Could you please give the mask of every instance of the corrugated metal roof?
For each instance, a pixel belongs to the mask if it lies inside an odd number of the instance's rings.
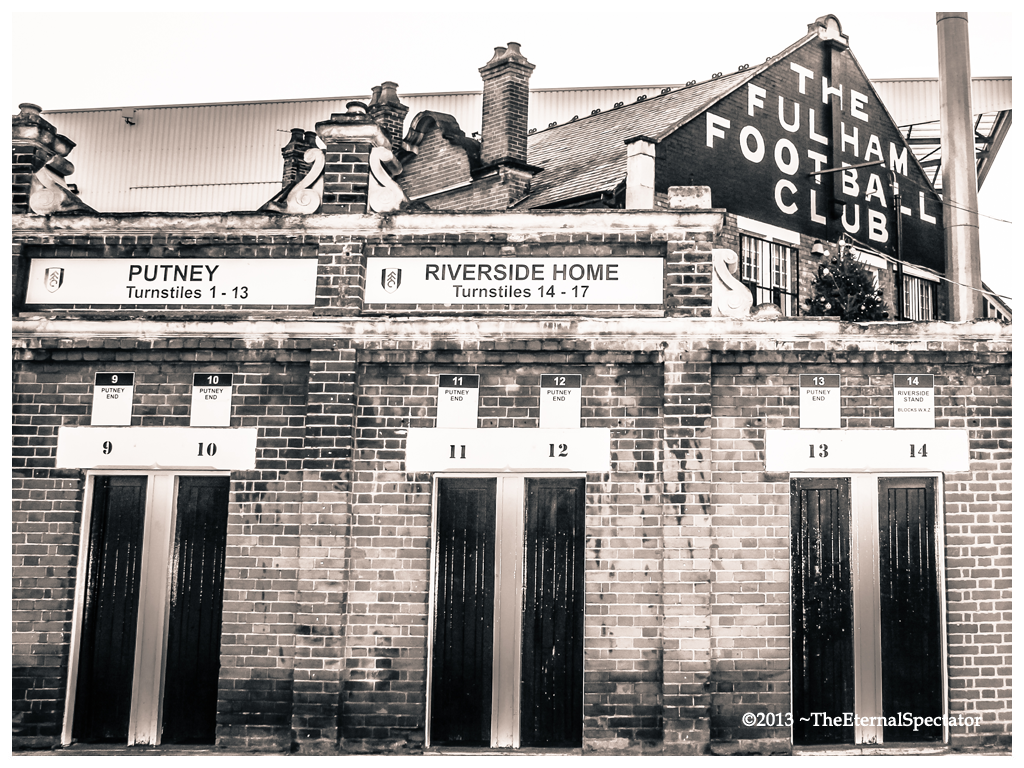
[[[125,124],[120,109],[45,111],[44,116],[77,145],[69,157],[77,170],[68,180],[78,185],[82,199],[98,210],[115,212],[153,210],[189,212],[257,209],[279,189],[282,167],[280,151],[295,126],[311,131],[316,123],[344,110],[348,100],[369,100],[367,95],[315,99],[137,107],[134,126]],[[609,111],[620,101],[624,110],[639,97],[658,98],[665,88],[683,92],[703,85],[664,84],[613,87],[538,89],[531,92],[529,125],[542,133],[551,122],[566,123],[574,116],[588,119],[594,110]],[[894,120],[903,127],[915,123],[918,138],[926,129],[921,124],[938,119],[938,79],[872,80]],[[482,95],[478,92],[399,94],[409,109],[407,124],[419,111],[432,110],[453,115],[468,136],[480,130]],[[987,114],[980,128],[995,124],[997,113],[1011,110],[1011,78],[974,78],[974,112]],[[931,151],[915,145],[915,154],[923,158]],[[530,163],[544,164],[531,156]]]

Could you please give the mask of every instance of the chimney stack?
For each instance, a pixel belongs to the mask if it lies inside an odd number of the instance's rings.
[[[409,110],[408,106],[402,104],[397,94],[397,83],[390,81],[385,81],[379,86],[372,87],[372,97],[367,109],[368,113],[379,126],[391,142],[392,149],[397,150],[401,148],[404,120]]]
[[[521,53],[519,43],[511,42],[505,47],[497,47],[491,60],[479,69],[483,82],[482,142],[481,161],[484,167],[507,160],[525,164],[527,160],[527,147],[529,88],[529,79],[535,67]]]
[[[316,146],[316,133],[312,131],[305,131],[301,128],[292,128],[290,141],[281,150],[284,162],[283,166],[282,187],[287,187],[298,179],[302,178],[310,169],[310,164],[305,162],[303,158],[306,151]]]
[[[67,185],[63,179],[74,172],[74,165],[66,158],[76,144],[66,137],[56,133],[56,128],[41,116],[41,107],[30,103],[19,104],[21,112],[12,118],[12,214],[34,213],[44,215],[57,211],[64,212],[78,211],[93,212]]]
[[[953,282],[949,284],[949,319],[954,322],[970,321],[982,316],[982,309],[979,226],[978,221],[977,172],[971,99],[971,80],[967,12],[940,12],[936,14],[938,39],[940,107],[940,133],[942,152],[942,195],[945,202],[943,213],[947,261],[946,274]]]

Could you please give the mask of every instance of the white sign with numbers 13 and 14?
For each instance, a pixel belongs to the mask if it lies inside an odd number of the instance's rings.
[[[969,470],[969,446],[967,430],[902,430],[898,432],[888,429],[784,430],[768,429],[765,438],[765,472],[797,472],[868,471],[872,472],[943,471],[956,472]]]

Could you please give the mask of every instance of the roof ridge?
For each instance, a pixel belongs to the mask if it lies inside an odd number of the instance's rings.
[[[544,128],[532,128],[527,135],[531,136],[604,114],[620,109],[628,108],[652,100],[660,98],[692,88],[721,80],[746,71],[753,67],[745,66],[727,74],[719,73],[704,81],[689,81],[685,84],[674,89],[671,85],[662,87],[662,92],[651,96],[642,95],[628,105],[618,101],[618,106],[614,106],[610,109],[592,111],[587,115],[579,116],[561,123],[551,124]],[[658,88],[658,84],[650,86],[611,86],[608,88]],[[575,90],[573,89],[556,89],[560,90]]]

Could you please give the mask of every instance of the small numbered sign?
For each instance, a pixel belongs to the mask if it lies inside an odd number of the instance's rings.
[[[800,429],[831,429],[840,427],[840,376],[836,374],[799,375],[800,407]]]
[[[579,428],[581,424],[581,374],[576,374],[541,375],[540,428]]]
[[[894,409],[894,427],[898,429],[934,429],[934,374],[894,374],[893,379]]]
[[[130,426],[134,393],[134,372],[98,372],[95,376],[93,399],[90,423],[95,426]]]
[[[191,426],[225,427],[230,426],[232,399],[232,373],[196,373],[193,377],[190,422]]]
[[[453,375],[440,375],[438,385],[437,418],[436,424],[438,428],[454,428],[469,429],[476,428],[479,402],[479,374],[455,374]]]
[[[257,428],[219,429],[179,427],[61,427],[58,432],[56,464],[57,468],[137,468],[146,469],[179,468],[221,470],[251,470],[255,468]]]
[[[543,470],[610,472],[610,430],[606,428],[564,429],[528,429],[506,428],[466,430],[456,429],[414,429],[409,429],[406,446],[406,471],[469,471]]]
[[[890,430],[766,430],[765,470],[769,472],[895,471],[943,471],[956,472],[969,470],[969,444],[967,430],[908,430],[897,432]]]

